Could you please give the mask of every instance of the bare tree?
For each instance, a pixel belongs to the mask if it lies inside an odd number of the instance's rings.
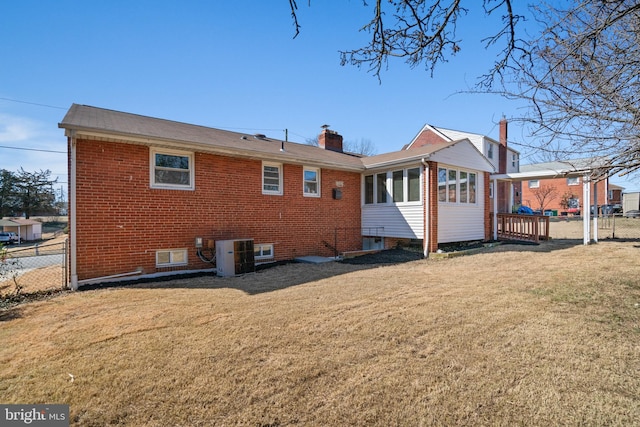
[[[621,171],[632,172],[640,168],[640,78],[638,72],[640,65],[640,0],[581,0],[573,0],[567,9],[545,3],[534,8],[537,18],[544,26],[541,36],[532,43],[528,54],[509,64],[509,83],[501,93],[508,97],[528,101],[531,110],[521,120],[530,126],[537,150],[551,153],[558,159],[569,159],[579,155],[593,157],[600,175],[611,175]]]
[[[372,36],[366,46],[340,52],[341,65],[350,64],[359,67],[365,67],[380,79],[382,70],[388,63],[389,58],[402,58],[411,67],[423,66],[433,75],[436,65],[443,62],[448,62],[448,58],[461,50],[461,45],[457,33],[458,20],[469,12],[461,6],[461,0],[374,0],[372,8],[372,19],[361,28]],[[502,28],[492,29],[482,40],[487,46],[500,45],[502,50],[490,74],[499,73],[518,51],[526,46],[525,42],[517,38],[516,26],[524,17],[514,11],[512,0],[484,0],[475,7],[482,7],[485,15],[501,14]],[[299,34],[301,26],[297,18],[297,0],[289,0],[291,14],[295,28],[294,38]],[[369,3],[363,0],[363,7],[369,7]]]
[[[542,212],[544,212],[545,207],[554,200],[558,197],[558,192],[556,187],[552,185],[546,185],[544,184],[539,187],[531,190],[531,191],[535,198],[538,203],[539,209]]]
[[[375,144],[369,139],[362,138],[358,141],[345,141],[343,145],[343,151],[349,153],[357,154],[365,156],[369,156],[377,154],[377,150]],[[306,145],[319,146],[319,142],[317,137],[313,138],[306,139]]]
[[[374,143],[369,139],[361,138],[360,140],[354,141],[345,141],[344,147],[344,151],[361,155],[366,156],[371,156],[377,154],[377,150]]]
[[[520,120],[533,138],[528,146],[547,159],[564,160],[577,157],[593,157],[599,169],[594,178],[621,172],[640,170],[640,0],[568,0],[564,2],[515,2],[511,0],[484,0],[475,7],[482,7],[485,15],[500,15],[501,25],[489,28],[481,37],[487,47],[497,47],[499,51],[493,66],[480,76],[474,92],[492,92],[509,98],[527,101],[531,110],[522,117],[510,119]],[[370,5],[364,0],[363,7],[372,7],[371,20],[361,28],[372,36],[365,46],[341,52],[341,63],[365,67],[379,78],[390,58],[403,58],[410,67],[424,66],[432,75],[437,65],[450,59],[462,48],[456,29],[468,10],[461,6],[461,0],[377,0]],[[296,0],[289,0],[297,35],[300,29],[296,13]],[[526,32],[521,24],[525,15],[532,18]]]

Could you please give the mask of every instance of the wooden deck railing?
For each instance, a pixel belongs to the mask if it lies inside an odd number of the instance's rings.
[[[497,213],[498,231],[498,240],[521,240],[537,242],[541,240],[549,240],[549,217],[541,215],[525,215]]]

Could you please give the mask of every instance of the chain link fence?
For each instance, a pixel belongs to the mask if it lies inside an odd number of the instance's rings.
[[[0,299],[14,298],[21,295],[40,294],[63,289],[67,287],[68,278],[67,257],[68,240],[59,242],[38,244],[25,247],[6,247],[0,248]]]
[[[608,239],[640,240],[640,218],[627,218],[620,214],[600,215],[597,220],[597,240]],[[553,239],[583,239],[584,225],[582,217],[551,217],[550,222],[550,237]],[[590,239],[595,238],[593,218],[592,218]]]

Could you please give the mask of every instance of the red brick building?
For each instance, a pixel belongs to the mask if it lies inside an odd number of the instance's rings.
[[[585,208],[583,197],[583,185],[584,175],[573,174],[568,177],[560,176],[543,179],[532,179],[523,181],[521,188],[521,200],[523,205],[528,206],[535,210],[546,210],[557,211],[558,215],[567,214],[581,214]],[[623,188],[610,183],[606,178],[599,181],[591,181],[590,186],[590,201],[587,206],[595,206],[597,197],[597,205],[621,205]],[[538,171],[577,169],[585,168],[591,159],[582,159],[569,162],[549,162],[521,166],[522,173],[534,173]]]
[[[385,248],[402,241],[421,241],[426,255],[443,243],[489,239],[489,175],[495,169],[468,139],[442,141],[426,146],[365,158],[342,151],[342,136],[326,128],[319,136],[319,147],[272,139],[262,135],[250,135],[74,104],[59,125],[65,132],[69,143],[70,272],[72,288],[91,282],[215,268],[215,242],[251,238],[255,262],[274,262],[312,255],[330,257],[342,252],[360,250],[364,247]]]

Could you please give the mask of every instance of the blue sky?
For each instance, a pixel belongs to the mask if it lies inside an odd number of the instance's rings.
[[[252,1],[247,0],[221,1],[113,0],[108,2],[23,0],[3,3],[0,12],[0,169],[49,169],[66,184],[66,138],[57,126],[72,102],[201,125],[284,138],[284,130],[288,128],[290,141],[303,142],[318,135],[324,123],[343,135],[345,141],[371,140],[379,153],[398,150],[415,136],[425,123],[485,135],[498,139],[497,121],[522,116],[523,106],[496,96],[462,94],[491,66],[495,52],[485,50],[480,40],[490,34],[499,17],[486,18],[479,8],[461,19],[459,29],[462,50],[446,64],[438,66],[433,77],[421,67],[412,69],[400,60],[390,62],[389,69],[382,73],[382,83],[364,69],[340,65],[339,51],[364,46],[369,35],[358,30],[369,21],[372,10],[359,0],[337,0],[297,1],[301,33],[295,40],[288,0]],[[509,127],[509,140],[526,143],[527,134],[514,123]],[[526,149],[514,145],[522,154],[522,163],[530,163]],[[617,178],[614,182],[629,188],[640,186]],[[25,148],[49,152],[21,150]]]

